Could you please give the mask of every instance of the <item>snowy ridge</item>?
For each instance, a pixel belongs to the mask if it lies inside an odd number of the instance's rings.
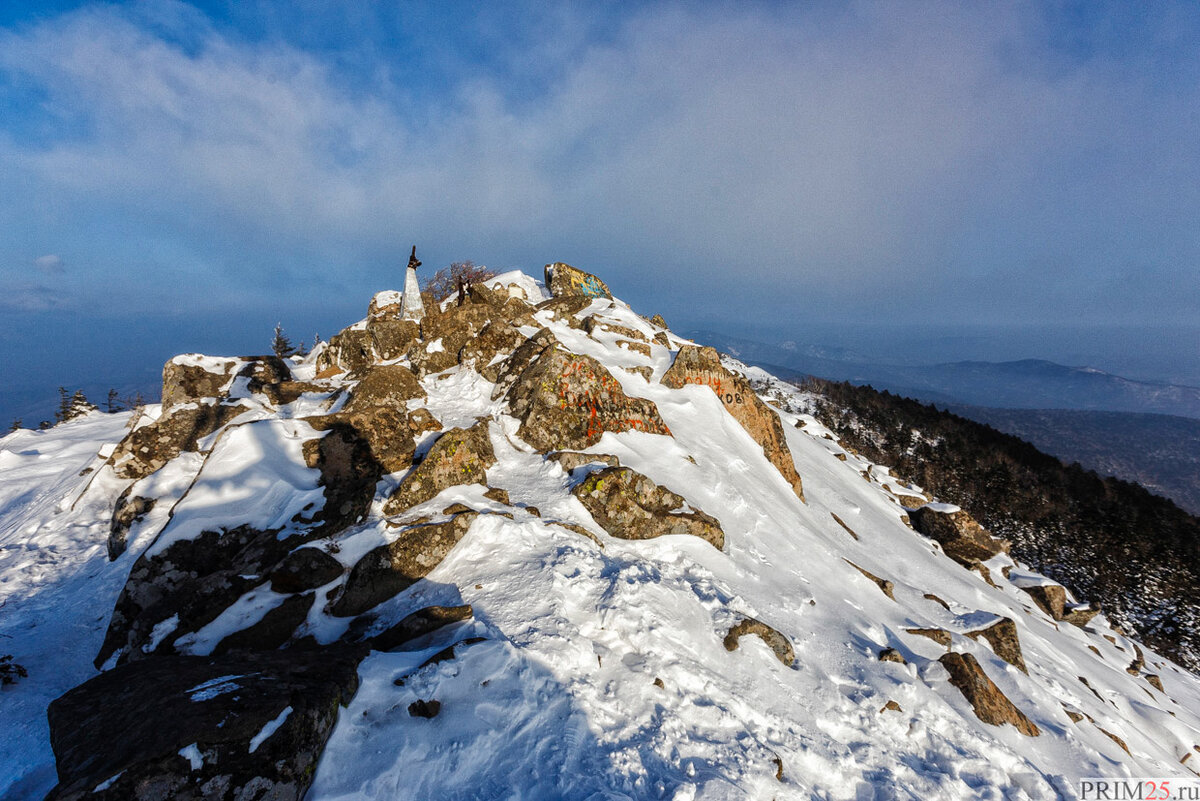
[[[422,378],[426,408],[445,429],[486,420],[496,463],[487,469],[487,484],[507,491],[508,504],[486,497],[481,484],[455,485],[397,517],[384,514],[383,504],[408,473],[385,475],[366,518],[332,537],[329,553],[347,569],[419,518],[448,519],[442,511],[457,502],[481,512],[457,546],[424,579],[373,609],[376,632],[424,606],[470,604],[475,615],[404,650],[371,652],[359,666],[360,688],[338,717],[307,799],[484,798],[674,799],[1073,798],[1082,776],[1192,776],[1200,737],[1200,684],[1194,676],[1110,628],[1101,614],[1082,628],[1051,619],[1023,589],[1050,582],[1001,554],[986,562],[996,586],[947,558],[936,543],[912,530],[896,497],[921,491],[844,448],[809,413],[805,395],[763,371],[726,359],[778,413],[808,501],[801,502],[755,441],[706,386],[668,387],[659,382],[686,341],[660,331],[621,302],[598,298],[576,313],[644,334],[649,354],[617,344],[628,336],[597,324],[590,333],[545,309],[532,315],[566,351],[598,359],[630,397],[652,399],[672,435],[608,431],[588,452],[610,455],[719,520],[726,536],[723,552],[692,536],[626,541],[608,535],[570,491],[589,469],[568,473],[523,442],[495,386],[467,363]],[[320,511],[325,498],[299,441],[321,436],[299,417],[341,409],[343,375],[327,391],[276,405],[242,387],[247,414],[137,483],[134,494],[161,499],[131,530],[126,552],[109,562],[104,547],[116,498],[127,487],[100,458],[126,434],[127,415],[94,414],[45,432],[19,431],[0,440],[0,651],[12,654],[31,674],[1,695],[14,747],[0,752],[0,797],[40,797],[55,781],[44,713],[49,701],[88,678],[114,604],[135,559],[205,531],[247,523],[280,532]],[[911,629],[943,629],[956,652],[973,654],[989,678],[1041,731],[1036,738],[979,720],[938,659],[948,649]],[[223,638],[256,622],[284,601],[262,579],[207,627],[173,641],[177,652],[205,655]],[[731,652],[722,638],[744,616],[763,621],[791,640],[797,660],[785,667],[762,641],[748,636]],[[1014,620],[1028,674],[996,655],[987,641],[966,636],[1003,618]],[[301,629],[318,643],[334,643],[352,623],[316,602]],[[543,287],[517,272],[488,282],[540,301]],[[409,705],[434,698],[442,705],[431,720],[410,715]],[[299,380],[316,377],[315,353],[292,369]],[[1166,692],[1128,668],[1138,654]],[[859,568],[892,583],[891,598]],[[342,577],[315,591],[322,598],[341,587]],[[886,648],[896,649],[905,662],[879,661]],[[439,434],[430,431],[416,445],[426,452]],[[449,646],[454,657],[426,663]]]

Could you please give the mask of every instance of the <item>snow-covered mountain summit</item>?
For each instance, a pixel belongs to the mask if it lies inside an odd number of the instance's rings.
[[[0,441],[0,648],[30,673],[2,692],[7,747],[0,750],[0,796],[19,798],[425,799],[1072,798],[1081,776],[1192,776],[1200,737],[1200,684],[1193,675],[1111,628],[1102,614],[1023,566],[963,512],[846,450],[807,412],[807,398],[785,383],[672,335],[661,318],[641,318],[595,277],[555,264],[543,282],[512,272],[473,287],[464,302],[427,300],[424,320],[401,320],[399,293],[377,294],[365,317],[302,360],[181,356],[165,365],[163,403],[134,415],[94,413],[44,432],[19,431]]]

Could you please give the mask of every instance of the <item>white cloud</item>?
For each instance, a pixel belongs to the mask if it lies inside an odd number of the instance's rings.
[[[58,254],[47,254],[34,259],[34,265],[36,269],[43,273],[52,275],[64,272],[64,261]]]

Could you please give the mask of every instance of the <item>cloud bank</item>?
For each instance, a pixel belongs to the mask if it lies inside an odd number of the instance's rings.
[[[279,304],[318,305],[343,296],[351,307],[392,279],[415,241],[427,266],[462,259],[536,271],[546,261],[565,260],[602,273],[623,297],[668,313],[777,319],[855,315],[883,321],[1194,321],[1200,290],[1193,276],[1200,249],[1194,223],[1200,203],[1200,59],[1195,58],[1200,15],[1187,6],[1155,5],[1133,20],[1100,5],[1075,16],[1029,4],[925,4],[636,6],[587,12],[572,7],[472,20],[424,16],[345,19],[317,42],[311,26],[256,10],[221,19],[176,2],[131,7],[93,6],[0,31],[0,170],[12,178],[0,205],[0,280],[36,305],[46,282],[19,290],[20,267],[45,252],[73,266],[55,290],[72,303],[128,311],[187,307],[195,297],[270,314]],[[450,43],[460,34],[475,50],[458,53]]]

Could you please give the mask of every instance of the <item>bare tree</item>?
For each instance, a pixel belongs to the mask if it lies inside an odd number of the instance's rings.
[[[454,263],[440,270],[424,283],[423,290],[431,293],[434,300],[439,301],[446,299],[457,291],[458,283],[460,279],[466,284],[481,283],[495,276],[497,272],[468,260]]]

